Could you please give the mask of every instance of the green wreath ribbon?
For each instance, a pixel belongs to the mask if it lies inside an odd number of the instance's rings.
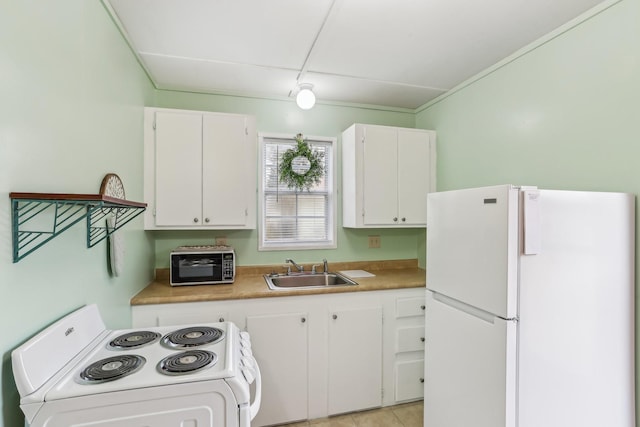
[[[280,178],[280,182],[286,184],[288,188],[298,191],[304,189],[309,191],[312,186],[320,182],[324,173],[324,166],[323,161],[324,157],[324,153],[313,150],[303,138],[303,134],[296,134],[295,140],[297,144],[295,148],[289,149],[282,154],[282,158],[278,168]]]

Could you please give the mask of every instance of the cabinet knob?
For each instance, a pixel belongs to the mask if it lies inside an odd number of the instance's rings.
[[[205,218],[205,222],[208,223],[210,222],[210,219],[209,218]]]
[[[395,216],[393,219],[394,222],[397,222],[398,220],[397,216],[396,218]]]
[[[332,317],[335,321],[338,317],[336,314],[333,314]]]
[[[421,342],[425,342],[425,337],[422,337],[420,338]]]
[[[401,220],[403,221],[401,222],[405,222],[406,220],[406,219],[404,216]]]
[[[198,223],[199,221],[199,219],[198,218],[194,218],[193,221],[194,223]]]
[[[421,310],[425,310],[426,306],[425,308],[425,305],[422,305],[420,306]]]
[[[424,378],[420,378],[419,381],[422,383],[424,383]]]
[[[220,317],[219,320],[219,322],[223,322],[226,320],[222,317]]]
[[[301,323],[305,323],[306,322],[306,318],[304,317],[301,318]]]

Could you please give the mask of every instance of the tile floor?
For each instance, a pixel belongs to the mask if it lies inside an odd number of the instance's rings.
[[[372,410],[307,421],[283,425],[287,427],[423,427],[423,401],[410,403]]]

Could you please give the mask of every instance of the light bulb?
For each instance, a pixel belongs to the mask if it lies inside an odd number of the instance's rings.
[[[298,106],[302,109],[306,110],[310,109],[315,105],[316,98],[312,90],[313,85],[309,84],[300,84],[300,89],[296,97],[296,102]]]

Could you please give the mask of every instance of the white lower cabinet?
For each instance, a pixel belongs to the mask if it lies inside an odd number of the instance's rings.
[[[289,313],[272,315],[251,315],[246,317],[246,329],[251,334],[252,349],[262,373],[263,394],[261,408],[252,425],[270,425],[280,423],[307,419],[308,413],[308,342],[307,313]]]
[[[258,361],[262,375],[262,406],[257,416],[252,422],[252,427],[257,427],[323,417],[375,407],[392,405],[399,402],[419,399],[422,395],[422,386],[414,383],[422,378],[424,353],[421,346],[415,344],[415,339],[420,340],[420,327],[424,330],[424,288],[394,290],[204,302],[140,305],[132,306],[132,327],[139,328],[162,325],[218,322],[222,319],[233,322],[251,335],[253,353]]]
[[[377,306],[370,308],[339,310],[331,311],[329,323],[328,348],[329,355],[328,366],[328,411],[329,415],[337,414],[382,406],[382,306]]]
[[[422,399],[424,395],[424,359],[425,337],[425,296],[423,291],[422,295],[398,298],[396,302],[394,375],[395,379],[394,388],[395,393],[394,398],[396,403],[407,401]]]
[[[424,396],[424,359],[415,359],[417,360],[402,361],[396,362],[395,387],[395,398],[397,402],[400,402],[419,399]]]

